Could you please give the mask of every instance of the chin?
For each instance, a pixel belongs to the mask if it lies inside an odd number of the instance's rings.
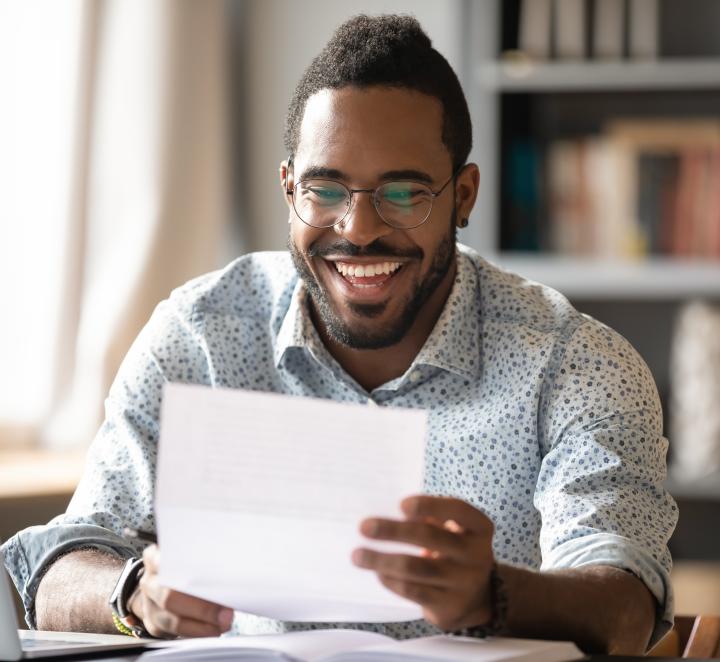
[[[332,340],[349,348],[359,350],[375,350],[390,347],[399,343],[406,335],[414,320],[401,313],[391,316],[387,314],[387,304],[352,304],[348,305],[350,312],[343,315],[338,314],[333,305],[328,306],[316,303],[316,307],[318,311],[326,332]]]

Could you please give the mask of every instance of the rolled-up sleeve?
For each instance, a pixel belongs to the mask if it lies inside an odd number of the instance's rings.
[[[654,382],[648,368],[628,342],[617,333],[594,321],[587,321],[579,326],[558,352],[556,363],[549,370],[540,410],[541,442],[544,454],[535,495],[535,505],[542,517],[541,547],[544,569],[571,568],[589,565],[609,565],[629,571],[642,580],[657,600],[658,609],[651,644],[660,639],[672,625],[674,607],[670,579],[671,559],[667,544],[677,521],[678,511],[675,503],[662,486],[666,473],[667,440],[662,436],[662,411]]]
[[[105,419],[89,449],[82,478],[66,512],[43,526],[33,526],[21,531],[7,541],[2,548],[4,562],[23,601],[28,626],[35,627],[34,603],[38,586],[49,565],[61,555],[74,549],[95,548],[125,559],[138,554],[142,550],[121,535],[124,527],[155,530],[153,506],[160,408],[163,384],[167,381],[207,382],[207,362],[193,329],[191,311],[186,314],[179,301],[172,298],[160,304],[126,356],[105,402]]]

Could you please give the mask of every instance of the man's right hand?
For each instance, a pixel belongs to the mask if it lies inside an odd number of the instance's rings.
[[[160,638],[218,636],[231,628],[234,610],[163,586],[158,583],[158,572],[160,552],[156,544],[144,549],[143,557],[145,570],[137,588],[128,601],[128,608],[139,619],[150,634]]]

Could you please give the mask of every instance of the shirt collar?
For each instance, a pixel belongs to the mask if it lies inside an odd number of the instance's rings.
[[[466,254],[457,251],[457,268],[454,283],[440,317],[428,338],[413,362],[413,366],[428,365],[469,377],[476,377],[480,371],[481,332],[480,327],[480,289],[479,276]],[[307,291],[301,279],[298,279],[287,311],[277,337],[274,353],[274,361],[277,368],[289,348],[307,348],[316,356],[324,356],[327,352],[311,320]]]
[[[475,377],[480,374],[481,360],[481,312],[480,281],[478,273],[468,256],[458,249],[457,254],[457,268],[453,286],[443,309],[431,333],[414,361],[412,366],[429,365],[464,376]]]
[[[307,300],[307,291],[302,280],[298,278],[290,300],[290,304],[284,318],[275,343],[274,358],[275,366],[278,367],[288,349],[314,346],[320,340],[312,323],[309,306]]]

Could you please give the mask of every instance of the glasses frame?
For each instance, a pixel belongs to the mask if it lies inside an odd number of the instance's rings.
[[[293,209],[297,217],[307,226],[318,229],[330,228],[343,223],[353,208],[356,193],[367,193],[372,194],[373,206],[381,220],[387,225],[395,229],[406,230],[414,229],[424,224],[428,219],[432,211],[435,199],[440,196],[450,182],[454,180],[467,164],[463,164],[456,169],[437,191],[433,191],[425,182],[418,182],[414,180],[396,180],[400,182],[414,182],[427,187],[431,195],[431,203],[425,218],[417,224],[410,226],[401,226],[395,225],[384,218],[379,208],[380,203],[377,197],[377,191],[384,186],[394,182],[386,182],[375,188],[363,189],[352,189],[338,180],[323,178],[312,178],[312,181],[327,181],[341,186],[349,192],[350,202],[344,215],[332,224],[318,226],[310,224],[301,217],[295,205],[295,189],[306,180],[302,180],[296,183],[290,188],[286,185],[286,195],[290,196]],[[287,172],[293,167],[293,157],[287,157]],[[289,181],[289,176],[285,181]]]

